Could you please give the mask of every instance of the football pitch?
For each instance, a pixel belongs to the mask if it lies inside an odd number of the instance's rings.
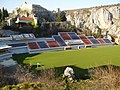
[[[86,48],[78,50],[73,50],[59,51],[51,52],[47,52],[36,54],[31,54],[33,55],[27,54],[25,54],[13,55],[14,60],[18,61],[20,63],[36,65],[38,63],[42,65],[43,66],[39,68],[49,68],[58,67],[74,65],[75,66],[86,69],[86,68],[90,68],[99,66],[106,65],[110,64],[120,66],[120,46],[106,46],[104,47],[88,48]]]

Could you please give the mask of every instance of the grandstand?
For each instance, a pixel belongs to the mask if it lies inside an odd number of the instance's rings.
[[[87,38],[91,41],[93,45],[91,46],[100,46],[100,42],[98,40],[93,37],[95,36],[87,36]]]
[[[28,49],[30,54],[43,52],[47,52],[59,50],[64,50],[64,47],[60,47],[57,41],[43,41],[39,42],[29,42],[28,45]]]
[[[31,54],[34,53],[47,52],[59,50],[76,49],[85,48],[89,47],[100,46],[113,45],[113,41],[112,43],[109,39],[105,38],[100,38],[96,39],[92,36],[78,35],[74,32],[58,32],[58,35],[54,35],[50,38],[34,38],[36,37],[32,34],[23,34],[16,36],[18,35],[11,35],[11,38],[13,39],[8,40],[8,36],[6,40],[5,37],[3,42],[1,38],[1,42],[9,46],[11,46],[11,48],[9,48],[9,52],[13,53],[11,54],[29,53]]]
[[[98,38],[97,40],[99,41],[101,46],[105,46],[110,45],[108,46],[113,45],[114,45],[114,43],[108,39],[106,38]]]
[[[13,53],[9,52],[9,48],[10,50],[11,46],[9,46],[1,42],[0,43],[0,65],[5,66],[3,67],[7,67],[12,66],[17,64],[16,61],[15,62],[12,58],[12,54]]]
[[[84,42],[86,48],[89,47],[93,47],[93,43],[86,37],[88,36],[80,35],[79,34],[79,38]]]
[[[60,46],[67,46],[63,39],[59,36],[57,35],[53,35],[52,38],[53,38],[58,42]]]
[[[55,40],[52,38],[35,38],[31,39],[27,39],[15,40],[11,40],[7,41],[9,40],[3,41],[4,44],[11,46],[12,47],[8,50],[13,54],[17,54],[24,53],[29,53],[28,43],[35,42],[39,42],[49,40]]]
[[[22,34],[18,35],[11,35],[9,36],[13,39],[11,40],[19,40],[30,39],[34,39],[35,38],[34,34]]]
[[[63,39],[67,46],[71,46],[72,49],[78,49],[86,47],[85,46],[83,42],[77,35],[75,32],[59,32],[58,35]]]
[[[12,53],[11,53],[7,50],[12,47],[7,45],[6,45],[0,42],[0,61],[6,59],[7,59],[12,57]]]
[[[9,49],[10,52],[14,54],[27,53],[28,52],[27,48],[27,44],[23,42],[10,42],[12,43],[7,43],[8,45],[12,47],[12,48]]]

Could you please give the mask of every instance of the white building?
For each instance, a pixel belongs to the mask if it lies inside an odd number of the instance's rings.
[[[19,7],[14,10],[13,9],[13,14],[18,17],[21,18],[22,17],[33,18],[35,22],[39,21],[40,22],[44,21],[44,19],[47,19],[47,21],[51,20],[52,17],[53,19],[53,13],[50,11],[46,9],[39,5],[31,4],[29,4],[26,2],[24,3]]]

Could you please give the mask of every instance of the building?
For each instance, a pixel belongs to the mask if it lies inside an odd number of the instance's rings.
[[[29,4],[26,2],[24,3],[19,7],[14,10],[13,11],[14,16],[15,16],[19,19],[24,17],[24,19],[27,18],[25,19],[32,18],[33,18],[36,24],[37,20],[38,22],[42,22],[46,20],[47,21],[55,20],[54,19],[52,11],[50,11],[46,9],[39,5],[33,4]],[[17,20],[16,22],[20,21],[21,20]]]

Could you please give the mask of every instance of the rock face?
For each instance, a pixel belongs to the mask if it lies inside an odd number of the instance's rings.
[[[117,35],[120,34],[120,4],[116,4],[116,5],[103,6],[90,8],[81,9],[73,10],[67,10],[65,11],[66,15],[67,21],[71,22],[71,24],[77,26],[75,27],[86,28],[90,30],[93,30],[91,31],[96,33],[99,29],[102,30],[102,34],[103,33],[107,31],[109,31],[109,34],[113,35]]]
[[[15,16],[20,17],[29,17],[34,18],[35,17],[39,20],[37,21],[43,22],[44,20],[51,21],[49,20],[54,20],[54,16],[53,18],[54,14],[53,15],[52,11],[47,10],[47,9],[42,7],[42,6],[34,4],[29,4],[26,2],[24,3],[19,7],[14,10],[13,11],[13,16],[17,17]]]

